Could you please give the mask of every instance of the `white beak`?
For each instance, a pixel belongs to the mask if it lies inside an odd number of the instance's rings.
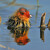
[[[30,18],[32,18],[32,15],[30,15]]]

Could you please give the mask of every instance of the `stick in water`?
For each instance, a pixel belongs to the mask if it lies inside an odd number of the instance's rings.
[[[41,20],[40,27],[46,27],[45,24],[45,19],[46,13],[43,13],[41,17]]]

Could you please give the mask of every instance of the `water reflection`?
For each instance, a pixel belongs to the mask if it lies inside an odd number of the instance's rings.
[[[10,6],[20,6],[25,7],[30,9],[34,9],[38,6],[40,5],[35,5],[23,4],[17,3],[15,2],[19,0],[6,1],[2,0],[0,3],[0,4],[4,4],[4,5],[0,7],[0,9],[6,8]],[[39,0],[37,0],[37,3],[39,3]]]
[[[13,34],[14,39],[17,44],[20,45],[26,45],[29,41],[30,43],[30,39],[28,37],[29,28],[17,28],[19,29],[15,29],[15,32],[12,28],[11,31]]]
[[[43,43],[45,41],[44,38],[44,33],[45,29],[44,28],[40,28],[40,37],[42,41],[43,39]]]
[[[35,18],[35,23],[37,23],[37,19],[38,15],[39,6],[37,6],[37,8]]]

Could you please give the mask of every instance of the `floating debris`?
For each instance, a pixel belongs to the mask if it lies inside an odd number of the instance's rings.
[[[0,44],[0,47],[5,48],[6,48],[6,47]]]
[[[7,23],[2,23],[5,24]]]
[[[8,48],[7,47],[1,44],[0,43],[0,47],[4,48]],[[16,49],[12,48],[8,47],[9,50],[14,50]]]
[[[15,50],[15,49],[8,47],[9,50]]]
[[[1,15],[0,17],[0,25],[1,23]]]

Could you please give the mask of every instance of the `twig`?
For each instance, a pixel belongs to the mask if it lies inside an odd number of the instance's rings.
[[[46,27],[45,23],[45,19],[46,13],[43,13],[41,17],[41,20],[40,27]]]

